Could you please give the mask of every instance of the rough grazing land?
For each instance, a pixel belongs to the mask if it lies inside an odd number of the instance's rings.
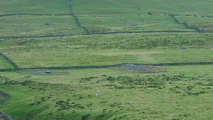
[[[213,94],[213,33],[213,11],[211,1],[207,0],[203,1],[197,0],[179,0],[177,1],[165,0],[63,0],[2,0],[0,6],[0,120],[12,120],[11,117],[15,120],[133,120],[185,120],[213,120],[213,106],[212,102]]]
[[[0,106],[4,105],[8,100],[10,98],[9,94],[6,93],[2,91],[0,91]],[[12,118],[6,114],[2,112],[0,112],[0,120],[12,120]]]

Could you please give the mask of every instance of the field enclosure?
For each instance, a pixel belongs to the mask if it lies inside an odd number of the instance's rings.
[[[10,68],[10,64],[2,57],[0,57],[0,64],[1,62],[0,67],[1,69],[6,68]]]
[[[1,11],[0,16],[0,25],[1,23],[0,32],[0,36],[3,37],[25,36],[60,36],[76,34],[84,34],[84,31],[79,28],[76,23],[75,19],[72,16],[70,9],[69,1],[65,0],[59,1],[36,1],[26,0],[18,1],[15,0],[11,1],[4,1],[0,6],[1,6],[0,11]]]
[[[0,23],[2,23],[0,30],[0,35],[1,37],[19,36],[59,36],[75,34],[84,34],[84,31],[79,28],[78,27],[76,24],[74,19],[69,15],[58,16],[46,15],[15,15],[13,16],[5,16],[0,18],[2,18],[2,22],[1,20]]]
[[[37,14],[69,14],[69,5],[67,0],[57,0],[53,1],[49,0],[44,1],[40,0],[35,1],[29,0],[22,0],[16,1],[18,0],[12,0],[8,1],[2,0],[1,3],[0,8],[1,14],[18,14],[22,13]]]
[[[1,115],[7,114],[15,120],[133,120],[180,120],[184,119],[189,120],[209,120],[213,119],[213,47],[213,36],[212,31],[213,15],[212,2],[208,0],[201,1],[197,0],[180,1],[162,0],[87,0],[48,0],[44,1],[38,0],[1,0],[0,9],[0,119],[2,119]]]
[[[81,24],[87,28],[91,33],[114,32],[124,32],[147,31],[186,31],[189,29],[185,25],[181,24],[177,24],[175,20],[169,15],[188,15],[195,16],[193,15],[200,16],[212,16],[212,9],[210,9],[210,3],[202,1],[195,0],[197,1],[182,1],[184,0],[174,2],[167,0],[156,1],[152,0],[151,1],[139,0],[131,0],[133,1],[125,0],[126,1],[120,0],[104,0],[98,1],[92,0],[88,1],[80,0],[73,0],[73,9]],[[81,4],[83,2],[86,4]],[[196,20],[196,16],[194,19]]]
[[[194,28],[196,28],[200,30],[200,31],[207,32],[212,32],[213,30],[212,28],[213,24],[212,25],[213,16],[199,16],[201,17],[195,16],[177,16],[176,19],[181,23],[186,23],[189,27]]]
[[[55,73],[51,75],[44,75],[32,74],[33,71],[15,73],[5,73],[4,76],[7,77],[7,81],[1,86],[1,90],[7,91],[11,96],[11,97],[7,104],[1,107],[2,110],[18,119],[26,118],[35,119],[74,119],[81,119],[85,117],[88,119],[127,119],[159,119],[211,119],[213,110],[212,101],[212,65],[210,66],[195,66],[167,67],[167,72],[152,74],[141,74],[124,71],[109,69],[100,69],[61,71],[54,71]],[[9,106],[14,108],[10,110]],[[22,111],[21,113],[17,111]]]
[[[17,64],[17,66],[24,68],[41,67],[75,66],[107,65],[125,63],[151,63],[161,63],[184,62],[211,62],[213,59],[211,46],[207,47],[213,43],[212,34],[171,34],[165,33],[163,34],[130,34],[108,35],[77,36],[69,37],[58,38],[36,39],[37,38],[29,39],[21,39],[2,41],[0,45],[0,50]]]
[[[116,0],[118,1],[106,0],[96,1],[92,0],[88,1],[80,0],[75,0],[71,1],[67,0],[58,1],[60,0],[52,1],[35,1],[25,0],[17,1],[14,0],[10,1],[4,1],[0,6],[0,37],[20,37],[47,36],[64,36],[84,34],[105,33],[120,33],[155,32],[163,31],[170,32],[212,32],[212,23],[211,25],[212,17],[212,11],[208,2],[202,1],[193,1],[187,2],[183,1],[179,1],[176,3],[166,0],[156,1],[152,1],[136,0],[132,1],[126,0],[127,1]],[[191,20],[186,19],[189,17],[183,19],[181,16],[191,16]],[[179,22],[171,16],[179,17],[181,22]],[[206,19],[200,19],[200,17],[204,18]],[[163,4],[166,2],[168,4]]]

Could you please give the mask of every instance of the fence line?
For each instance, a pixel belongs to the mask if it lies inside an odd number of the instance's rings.
[[[18,69],[19,68],[18,65],[17,66],[15,62],[14,62],[8,57],[2,53],[0,53],[0,57],[1,55],[6,61],[7,59],[8,63],[10,63],[14,68]]]
[[[10,97],[10,95],[2,91],[0,91],[0,94],[4,97],[3,100],[0,101],[0,106],[6,103]],[[0,119],[7,120],[12,120],[12,118],[8,115],[3,112],[0,112]]]
[[[82,35],[80,36],[85,35],[90,35],[103,34],[101,35],[110,34],[127,34],[142,33],[185,33],[196,32],[194,31],[188,31],[184,30],[186,31],[174,30],[166,30],[164,31],[133,31],[135,32],[128,31],[124,32],[126,31],[121,32],[123,31],[119,32],[103,32],[97,33],[81,34],[76,34],[60,35],[55,35],[39,36],[7,36],[3,37],[5,36],[1,37],[0,35],[0,39],[5,39],[3,40],[8,39],[14,39],[29,38],[53,38],[58,37],[56,38],[61,37],[71,36],[75,36]]]
[[[120,67],[128,64],[137,65],[142,65],[159,66],[175,66],[192,65],[213,65],[213,62],[188,62],[180,63],[176,62],[178,63],[161,63],[147,64],[131,63],[124,63],[118,64],[108,65],[104,65],[88,66],[66,66],[50,67],[40,67],[26,68],[22,68],[6,69],[0,69],[0,72],[8,72],[17,71],[34,70],[40,70],[38,69],[42,70],[46,69],[47,70],[61,70],[78,69],[92,69],[105,68],[116,67]]]
[[[175,22],[179,24],[183,24],[186,28],[196,30],[198,32],[203,32],[201,30],[195,27],[191,27],[185,22],[182,23],[177,20],[175,16],[182,16],[178,14],[170,14],[172,15],[168,15],[171,16],[174,20]],[[187,16],[189,15],[184,15]]]
[[[80,24],[80,23],[77,17],[74,13],[72,7],[72,2],[73,1],[69,0],[69,4],[71,16],[74,18],[76,23],[78,27],[83,29],[87,34],[90,34],[88,29]]]
[[[0,112],[0,119],[7,120],[13,120],[11,117],[3,112]]]

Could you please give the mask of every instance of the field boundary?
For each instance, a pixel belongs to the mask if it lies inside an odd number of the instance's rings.
[[[175,14],[170,14],[172,15],[168,15],[173,18],[175,22],[179,24],[183,24],[186,28],[195,30],[200,33],[203,32],[203,31],[195,27],[191,27],[185,22],[182,23],[177,20],[175,16],[183,16],[183,15]],[[190,16],[188,15],[184,15],[185,16]]]
[[[177,66],[194,65],[213,65],[213,62],[186,62],[180,63],[176,62],[178,63],[161,63],[147,64],[131,63],[124,63],[118,64],[108,65],[104,65],[88,66],[66,66],[50,67],[40,67],[26,68],[22,68],[6,69],[0,69],[0,72],[9,72],[18,71],[35,70],[61,70],[78,69],[93,69],[104,68],[117,67],[121,67],[128,64],[137,65],[141,66],[141,65],[158,66]]]
[[[83,35],[87,35],[104,34],[102,35],[109,34],[126,34],[143,33],[176,33],[199,32],[199,33],[204,32],[195,27],[191,27],[185,22],[182,23],[177,20],[175,16],[192,16],[190,15],[173,14],[167,15],[171,17],[172,17],[177,24],[182,24],[187,28],[192,30],[194,31],[186,30],[160,30],[142,31],[127,31],[109,32],[104,32],[90,33],[88,29],[80,24],[80,23],[77,16],[74,13],[72,9],[72,0],[69,0],[70,14],[58,14],[54,15],[50,14],[34,14],[26,13],[8,14],[1,14],[0,17],[7,16],[24,15],[41,16],[62,16],[67,15],[65,16],[71,15],[74,19],[78,27],[82,29],[87,33],[83,34],[76,34],[58,35],[53,35],[35,36],[0,36],[0,39],[11,39],[28,38],[42,38],[59,37],[74,36]],[[213,16],[200,16],[203,17],[213,18]]]
[[[10,95],[2,91],[0,91],[0,94],[3,95],[4,99],[0,101],[0,106],[1,106],[7,102],[10,97]]]
[[[30,16],[70,16],[70,14],[39,14],[25,13],[17,13],[15,14],[0,14],[0,17],[15,16],[22,16],[26,15],[27,17],[27,15]]]
[[[202,33],[203,31],[195,27],[191,27],[185,22],[179,22],[176,18],[176,16],[193,16],[191,15],[187,15],[175,14],[171,14],[167,15],[169,16],[178,24],[183,24],[186,28],[190,29],[190,30],[160,30],[142,31],[127,31],[109,32],[104,32],[90,33],[88,29],[80,24],[80,23],[77,16],[74,13],[72,9],[72,2],[73,1],[69,0],[70,14],[58,14],[52,15],[54,14],[37,14],[25,13],[7,14],[0,14],[0,17],[8,16],[23,15],[41,16],[69,16],[71,15],[74,19],[78,27],[82,29],[87,33],[83,34],[76,34],[58,35],[53,35],[35,36],[4,36],[0,36],[0,40],[3,39],[11,39],[28,38],[42,38],[59,37],[74,36],[83,35],[87,35],[104,34],[102,35],[109,34],[126,34],[143,33],[185,33],[189,32],[190,33],[195,32]],[[200,17],[213,18],[213,16],[198,16]],[[193,31],[189,31],[191,30],[192,30]]]
[[[191,27],[185,22],[179,22],[176,18],[176,16],[194,16],[192,15],[171,14],[167,15],[169,16],[178,24],[183,24],[187,29],[191,29],[189,30],[160,30],[142,31],[127,31],[109,32],[104,32],[90,33],[88,29],[80,24],[78,17],[74,14],[72,7],[72,0],[69,0],[69,4],[70,14],[39,14],[25,13],[7,14],[0,14],[0,17],[9,16],[29,15],[36,16],[69,16],[71,15],[74,19],[78,27],[82,29],[87,33],[83,34],[76,34],[58,35],[53,35],[35,36],[0,36],[0,39],[8,39],[25,38],[41,38],[58,37],[70,36],[85,35],[102,34],[123,34],[144,33],[159,33],[163,32],[172,33],[176,33],[193,32],[197,32],[202,33],[203,31],[195,27]],[[213,16],[199,16],[197,17],[213,18]],[[194,31],[189,31],[192,30]]]
[[[101,35],[112,34],[127,34],[142,33],[140,34],[145,33],[193,33],[198,31],[189,31],[185,30],[187,31],[170,30],[168,31],[134,31],[130,32],[132,31],[127,32],[129,31],[124,32],[126,31],[120,32],[102,32],[98,33],[82,34],[76,34],[60,35],[54,35],[38,36],[0,36],[0,40],[2,39],[6,40],[4,39],[14,39],[29,38],[56,38],[60,37],[75,36],[90,35],[103,34]]]
[[[77,17],[74,13],[72,7],[72,0],[69,0],[69,4],[71,16],[75,19],[75,21],[78,27],[83,29],[87,34],[90,34],[89,30],[85,27],[81,25]]]
[[[67,35],[52,35],[38,36],[3,36],[1,37],[0,35],[0,39],[13,39],[26,38],[48,38],[52,37],[53,38],[60,37],[73,36],[82,35],[86,35],[84,34],[69,34]]]
[[[130,33],[128,34],[139,33],[177,33],[192,32],[197,32],[195,31],[190,31],[184,30],[186,31],[176,30],[164,30],[160,31],[162,30],[156,31],[152,30],[154,31],[128,31],[114,32],[106,32],[92,33],[95,34],[126,34]]]
[[[52,14],[38,14],[24,13],[17,13],[15,14],[0,14],[0,17],[13,16],[20,16],[25,15],[38,16],[53,16]],[[55,16],[57,15],[54,15],[54,17]]]
[[[0,112],[0,118],[2,118],[4,120],[13,120],[11,117],[3,112]]]
[[[192,17],[200,17],[209,18],[213,18],[213,16],[200,16],[187,14],[170,14],[168,15],[179,16]]]
[[[2,53],[0,53],[0,57],[1,56],[9,63],[16,69],[19,69],[18,65],[14,62],[8,57]]]
[[[1,101],[0,102],[0,106],[1,106],[7,102],[10,97],[10,95],[2,91],[0,91],[0,94],[3,95],[4,99]],[[8,115],[3,112],[0,112],[0,118],[4,119],[5,120],[12,120],[12,118]]]

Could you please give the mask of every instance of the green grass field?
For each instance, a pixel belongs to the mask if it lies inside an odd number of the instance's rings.
[[[77,17],[80,24],[85,27],[91,33],[119,32],[129,32],[152,31],[197,31],[188,28],[182,24],[177,24],[172,17],[168,15],[175,14],[183,15],[200,16],[212,16],[212,10],[208,8],[209,6],[208,2],[198,1],[194,2],[190,2],[178,1],[175,5],[173,2],[165,0],[161,1],[138,1],[140,0],[129,1],[127,0],[124,2],[120,0],[116,1],[107,0],[95,1],[92,0],[88,1],[77,1],[73,0],[72,3],[73,12]],[[39,14],[43,15],[48,14],[53,16],[37,16],[16,15],[0,17],[0,30],[1,36],[41,36],[58,35],[81,34],[85,34],[85,31],[77,26],[75,19],[71,16],[70,11],[69,1],[48,1],[42,2],[38,1],[34,2],[27,0],[17,1],[13,1],[8,2],[4,1],[0,7],[1,12],[0,15],[11,14]],[[212,19],[206,20],[204,24],[202,19],[202,22],[199,17],[193,17],[193,23],[190,21],[185,21],[190,27],[194,27],[200,29],[205,32],[212,32],[212,24],[211,26]],[[64,14],[70,16],[55,16],[53,15],[62,15]],[[163,4],[166,2],[168,4]]]
[[[53,36],[57,35],[61,35],[80,34],[84,34],[84,31],[77,26],[74,20],[71,16],[28,16],[22,15],[24,16],[12,16],[2,17],[2,21],[0,21],[1,26],[0,29],[0,35],[1,37],[20,36],[49,36],[53,35]]]
[[[5,55],[21,68],[83,66],[94,66],[111,65],[125,63],[153,64],[158,63],[213,62],[213,45],[212,22],[213,10],[209,0],[205,1],[192,0],[186,1],[181,0],[179,1],[161,0],[157,1],[133,0],[86,0],[71,0],[72,11],[70,8],[69,0],[42,1],[18,0],[7,1],[3,0],[0,5],[0,52]],[[10,95],[9,100],[0,107],[0,112],[4,112],[10,116],[15,120],[142,120],[209,120],[213,119],[213,106],[212,102],[213,94],[213,65],[189,65],[167,66],[143,66],[152,70],[152,72],[148,72],[126,68],[124,66],[104,68],[80,69],[65,70],[61,69],[54,69],[50,70],[42,69],[35,69],[4,71],[4,69],[14,69],[12,65],[4,58],[0,56],[0,90]],[[96,34],[108,32],[122,32],[118,34]],[[11,38],[16,36],[23,37],[29,36],[29,38]],[[190,27],[196,29],[190,29],[182,23],[186,23]],[[63,37],[46,37],[48,36],[65,36]],[[0,93],[0,101],[4,98]],[[158,31],[156,32],[144,32],[142,31]],[[31,38],[36,35],[39,38]],[[160,31],[171,31],[169,32],[158,32]],[[200,29],[202,32],[195,30]]]
[[[207,32],[211,32],[213,31],[212,27],[213,25],[212,23],[213,17],[208,17],[202,16],[204,17],[192,16],[187,16],[189,17],[185,16],[178,16],[176,17],[178,21],[182,23],[184,22],[186,23],[191,27],[197,28],[202,31]]]
[[[124,0],[115,0],[117,1],[109,0],[104,0],[98,1],[92,0],[88,1],[80,0],[73,0],[73,8],[75,12],[76,16],[78,16],[80,23],[84,26],[88,28],[91,33],[110,32],[135,31],[148,31],[171,30],[188,30],[184,25],[178,24],[168,15],[175,14],[185,15],[212,16],[212,9],[208,8],[211,6],[206,1],[202,1],[195,0],[197,1],[182,1],[184,0],[174,2],[167,0],[156,1],[152,0],[151,1],[139,0],[135,0],[131,1],[127,0],[123,1]],[[150,14],[147,13],[152,13]]]
[[[12,64],[11,66],[9,62],[5,60],[1,55],[0,57],[0,69],[11,68],[13,68]]]
[[[1,11],[0,13],[3,14],[16,14],[23,13],[40,14],[69,14],[69,4],[68,0],[57,0],[53,1],[49,0],[44,1],[40,0],[35,1],[29,0],[22,0],[16,1],[18,0],[4,1],[6,0],[2,1],[1,0],[0,11]]]
[[[82,70],[60,71],[55,71],[55,75],[35,75],[31,73],[34,71],[28,71],[14,74],[8,73],[4,74],[9,80],[2,85],[1,84],[1,89],[8,92],[12,97],[2,108],[4,111],[17,117],[17,119],[67,119],[81,119],[86,116],[90,119],[151,119],[211,119],[213,110],[211,102],[212,94],[212,66],[183,66],[181,67],[166,67],[164,72],[152,74],[144,74],[131,72],[122,70],[104,69],[96,70],[98,69]],[[21,114],[16,111],[22,111],[22,114]],[[17,80],[11,80],[15,78]],[[10,109],[11,107],[16,109]]]
[[[4,99],[3,95],[0,95],[0,101]]]
[[[127,16],[122,14],[122,15],[116,17],[106,16],[95,16],[91,17],[85,16],[81,17],[80,15],[79,19],[84,26],[92,33],[111,32],[128,32],[147,31],[159,31],[178,30],[182,31],[180,30],[193,31],[188,29],[183,25],[178,24],[169,16],[162,16],[158,15],[154,16],[146,15],[141,15],[144,17],[139,17],[132,15]],[[97,24],[92,24],[95,23]]]
[[[130,34],[123,34],[119,35],[100,35],[84,36],[64,37],[60,39],[53,38],[47,39],[22,39],[3,41],[1,42],[0,47],[1,51],[17,63],[18,66],[26,68],[29,67],[39,67],[62,66],[72,66],[95,65],[106,65],[122,63],[156,63],[179,62],[197,62],[201,61],[205,62],[209,62],[213,60],[212,53],[212,34]]]
[[[209,1],[190,0],[186,2],[187,1],[182,0],[174,2],[172,1],[166,0],[156,1],[152,0],[148,1],[142,0],[131,0],[133,1],[125,0],[126,1],[119,0],[113,1],[115,0],[104,0],[98,1],[92,0],[88,1],[80,0],[73,0],[73,6],[76,13],[80,14],[84,14],[85,16],[94,15],[101,15],[103,16],[115,14],[125,14],[129,15],[130,14],[135,15],[133,14],[137,15],[137,13],[144,13],[152,12],[156,14],[190,14],[195,15],[193,14],[200,15],[212,15],[213,10],[211,8],[211,4],[210,6]],[[83,3],[85,4],[80,4]]]

